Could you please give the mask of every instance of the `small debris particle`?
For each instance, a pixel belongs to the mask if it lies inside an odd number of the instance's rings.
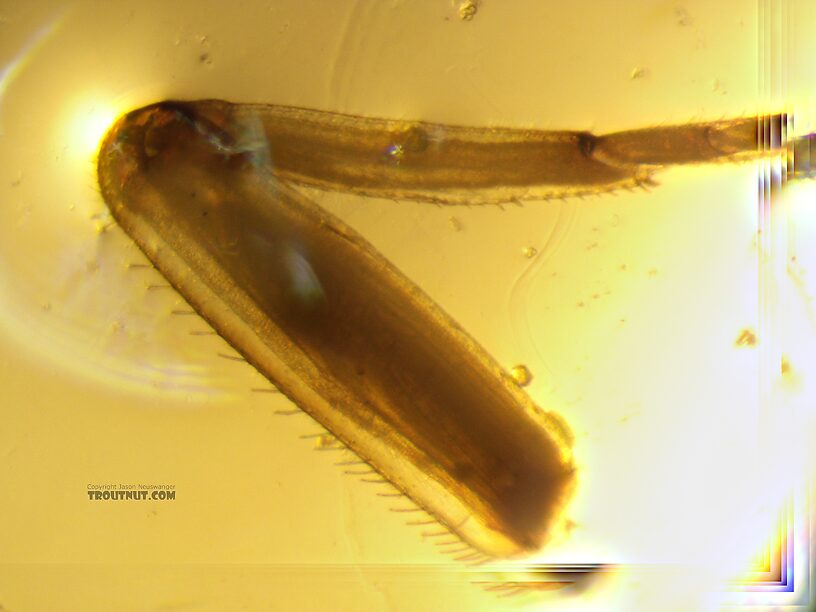
[[[686,9],[683,7],[676,7],[674,12],[676,24],[682,27],[687,27],[693,23],[693,19]]]
[[[329,434],[324,434],[317,437],[315,444],[316,448],[321,449],[330,448],[335,447],[338,443],[337,439],[333,436]]]
[[[647,74],[646,68],[640,67],[634,67],[630,73],[630,79],[635,80],[644,78]]]
[[[755,332],[748,328],[744,328],[740,333],[735,341],[735,347],[752,347],[756,346],[757,342],[757,338]]]
[[[465,0],[459,4],[458,12],[460,19],[464,21],[471,21],[475,16],[478,10],[478,2],[475,0]]]
[[[787,377],[791,375],[793,370],[789,360],[787,356],[782,356],[780,366],[780,372],[783,377]]]

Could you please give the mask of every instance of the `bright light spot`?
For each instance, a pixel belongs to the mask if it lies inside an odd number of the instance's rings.
[[[123,102],[101,93],[87,91],[65,104],[63,113],[58,124],[60,128],[54,132],[54,147],[62,152],[63,161],[71,167],[95,168],[97,154],[103,138],[119,116],[130,108],[123,107]]]
[[[101,100],[81,103],[73,107],[73,114],[69,116],[65,143],[69,143],[69,148],[73,154],[84,159],[94,158],[104,136],[119,114],[113,105]]]

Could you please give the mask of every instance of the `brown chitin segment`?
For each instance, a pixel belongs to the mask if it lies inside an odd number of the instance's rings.
[[[244,358],[270,379],[272,383],[390,481],[467,542],[490,556],[510,556],[535,550],[545,542],[573,490],[575,478],[568,431],[558,418],[541,410],[470,336],[350,227],[283,184],[267,170],[271,155],[257,117],[244,108],[237,116],[197,104],[164,103],[133,112],[121,119],[108,135],[99,154],[99,177],[102,193],[117,221],[185,298]],[[348,148],[349,158],[377,148],[345,135],[332,146]],[[302,155],[319,148],[318,137],[326,133],[322,125],[306,139]],[[309,132],[302,125],[292,127],[299,136]]]
[[[259,125],[268,145],[274,174],[285,181],[326,189],[388,198],[453,203],[484,204],[529,199],[540,199],[601,192],[648,182],[650,172],[660,166],[737,160],[780,148],[757,137],[757,117],[638,129],[597,136],[585,131],[551,131],[498,128],[475,128],[415,121],[380,119],[274,105],[234,104],[217,99],[185,103],[216,134],[226,126],[252,121]],[[781,114],[763,117],[764,122],[781,121]]]
[[[756,154],[760,151],[756,117],[714,122],[647,128],[614,133],[598,137],[594,153],[595,157],[613,166],[662,166],[731,160]]]
[[[793,178],[798,178],[813,177],[816,172],[816,134],[809,134],[793,140],[793,156],[792,160],[793,174]]]
[[[191,102],[190,108],[216,125],[228,125],[249,118],[260,122],[269,145],[274,173],[284,180],[330,190],[338,190],[379,197],[423,200],[444,203],[490,203],[600,191],[631,184],[640,179],[630,168],[615,167],[592,157],[594,136],[586,132],[463,127],[412,121],[386,120],[274,105],[233,104],[217,100]]]

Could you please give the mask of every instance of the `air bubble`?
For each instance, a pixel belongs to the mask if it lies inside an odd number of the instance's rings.
[[[529,369],[522,363],[511,368],[510,373],[512,377],[519,386],[523,387],[528,385],[532,380],[532,375]]]
[[[395,165],[399,165],[404,157],[405,153],[405,150],[402,144],[394,144],[389,146],[386,152],[386,154],[390,161]]]

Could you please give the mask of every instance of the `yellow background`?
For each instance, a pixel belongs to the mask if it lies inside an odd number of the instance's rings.
[[[154,271],[128,267],[144,258],[108,217],[95,185],[94,152],[100,133],[117,114],[159,99],[220,97],[236,101],[286,104],[358,114],[472,125],[608,131],[740,116],[786,108],[805,130],[813,101],[801,85],[812,81],[814,9],[806,1],[768,4],[745,0],[709,1],[563,2],[483,0],[473,20],[461,20],[458,3],[447,0],[358,1],[280,0],[263,2],[0,3],[0,61],[7,67],[0,82],[0,334],[0,601],[6,610],[488,610],[520,607],[474,586],[467,569],[443,556],[391,507],[398,504],[332,466],[339,455],[312,451],[318,426],[305,417],[274,414],[292,407],[283,397],[250,391],[268,384],[245,365],[217,356],[231,350],[217,338],[188,335],[207,328],[198,318],[170,314],[184,304]],[[740,573],[772,527],[777,507],[802,470],[805,430],[779,430],[768,442],[765,396],[794,413],[808,394],[808,361],[814,333],[812,311],[776,259],[788,252],[762,253],[756,234],[757,163],[666,170],[653,191],[496,207],[441,207],[308,191],[310,196],[349,222],[450,313],[504,365],[526,364],[535,378],[527,390],[538,404],[562,413],[574,429],[582,484],[569,513],[576,528],[541,552],[540,561],[669,566],[665,574],[615,576],[589,593],[546,600],[562,609],[648,609],[659,600],[686,610],[713,604],[725,578]],[[175,484],[178,499],[171,502],[90,502],[88,483]],[[734,342],[744,328],[769,332],[755,348],[736,348]],[[798,225],[785,225],[806,260],[807,211]],[[773,366],[788,354],[795,374],[784,380]]]

